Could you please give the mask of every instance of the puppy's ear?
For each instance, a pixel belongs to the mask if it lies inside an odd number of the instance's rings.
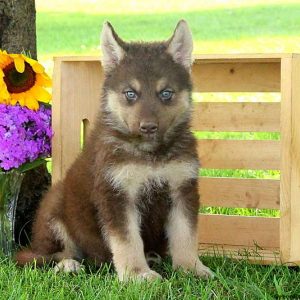
[[[102,57],[102,65],[105,71],[108,71],[112,69],[121,61],[124,56],[125,52],[121,45],[125,43],[119,38],[111,24],[109,22],[105,22],[102,29],[101,36],[101,48],[103,56]]]
[[[167,42],[168,47],[167,48],[167,52],[171,54],[175,62],[176,62],[182,65],[189,71],[190,71],[193,60],[192,58],[193,44],[192,34],[190,30],[186,21],[184,20],[179,21],[171,38]]]

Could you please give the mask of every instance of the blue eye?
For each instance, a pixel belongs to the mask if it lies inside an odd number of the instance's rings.
[[[137,100],[137,96],[136,92],[135,92],[132,90],[128,90],[124,92],[126,97],[129,102],[133,102],[133,101]]]
[[[174,93],[172,90],[167,89],[162,91],[159,94],[161,100],[163,101],[167,101],[171,100],[172,97]]]

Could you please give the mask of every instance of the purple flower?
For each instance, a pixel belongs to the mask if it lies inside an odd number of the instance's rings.
[[[18,105],[14,106],[0,104],[0,169],[7,171],[19,167],[25,163],[34,161],[38,158],[45,158],[50,156],[51,150],[51,140],[53,133],[51,127],[51,109],[41,105],[39,109],[35,111],[29,109]]]

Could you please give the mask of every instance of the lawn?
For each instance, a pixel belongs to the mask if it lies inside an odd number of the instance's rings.
[[[178,20],[184,18],[189,22],[195,40],[195,53],[286,52],[300,52],[300,1],[290,0],[241,1],[237,0],[225,1],[216,0],[206,1],[202,0],[168,1],[164,4],[159,1],[129,1],[113,0],[109,1],[79,0],[68,1],[56,0],[51,1],[37,0],[37,33],[39,58],[51,73],[52,67],[52,57],[59,55],[99,55],[99,35],[102,23],[107,19],[113,24],[122,38],[132,40],[156,40],[169,38]],[[55,275],[48,267],[42,270],[33,268],[20,269],[7,259],[0,259],[0,299],[142,299],[288,299],[300,297],[300,275],[298,267],[250,265],[246,260],[239,261],[217,257],[203,257],[204,262],[217,274],[214,280],[204,281],[180,272],[172,273],[170,261],[155,267],[164,277],[162,282],[120,284],[117,280],[115,274],[107,267],[99,271],[94,269],[83,272],[77,276],[61,274]],[[247,93],[241,94],[219,93],[215,94],[195,95],[196,101],[281,101],[277,93],[262,94]],[[257,178],[267,178],[278,179],[280,174],[279,170],[201,170],[201,176]],[[264,139],[279,140],[279,133],[219,133],[197,132],[197,138]],[[212,213],[252,215],[279,216],[279,210],[265,210],[222,208],[206,208],[201,210]]]
[[[300,297],[300,278],[298,270],[285,267],[251,265],[244,261],[237,262],[226,258],[203,258],[204,262],[216,272],[215,280],[203,281],[191,275],[178,272],[171,272],[170,261],[154,268],[165,277],[161,282],[145,283],[133,283],[123,284],[118,282],[114,273],[107,267],[100,270],[87,270],[76,275],[61,274],[57,275],[47,268],[42,270],[29,268],[21,269],[17,268],[10,262],[6,260],[0,260],[0,299],[10,300],[41,299],[57,300],[64,299],[70,300],[75,299],[122,299],[126,300],[143,299],[147,300],[182,299],[190,300],[199,299],[245,299],[249,300],[256,299],[288,299]]]
[[[199,4],[195,7],[186,7],[185,11],[177,10],[172,11],[146,10],[139,12],[133,12],[126,8],[122,13],[112,13],[109,9],[96,10],[91,13],[86,11],[82,12],[78,9],[72,12],[64,11],[50,11],[42,9],[45,4],[40,1],[42,6],[37,15],[37,27],[38,49],[39,56],[43,59],[62,54],[99,55],[99,35],[102,24],[105,20],[109,20],[115,27],[122,38],[132,40],[155,40],[169,38],[178,20],[182,18],[186,19],[189,23],[193,33],[195,44],[195,53],[225,53],[254,52],[300,52],[300,3],[285,1],[269,1],[269,5],[244,6],[206,7],[200,9]]]

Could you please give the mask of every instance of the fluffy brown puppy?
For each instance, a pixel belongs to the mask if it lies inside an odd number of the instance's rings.
[[[190,72],[192,61],[191,55],[193,46],[191,33],[185,21],[180,21],[170,39],[162,42],[146,43],[127,43],[120,39],[109,23],[104,23],[101,40],[103,58],[102,63],[105,73],[101,102],[97,121],[82,152],[72,165],[63,181],[52,187],[41,202],[33,228],[33,239],[31,249],[20,251],[16,258],[18,264],[23,265],[35,259],[38,264],[52,260],[57,261],[56,270],[79,271],[81,259],[90,259],[100,264],[113,261],[120,280],[137,279],[153,279],[161,277],[148,266],[145,253],[154,252],[164,256],[168,251],[172,258],[174,268],[181,267],[185,270],[189,270],[202,277],[210,277],[213,273],[198,259],[197,248],[197,229],[199,202],[197,183],[199,164],[197,156],[195,139],[190,131],[190,122],[192,102],[191,97],[192,86]]]

